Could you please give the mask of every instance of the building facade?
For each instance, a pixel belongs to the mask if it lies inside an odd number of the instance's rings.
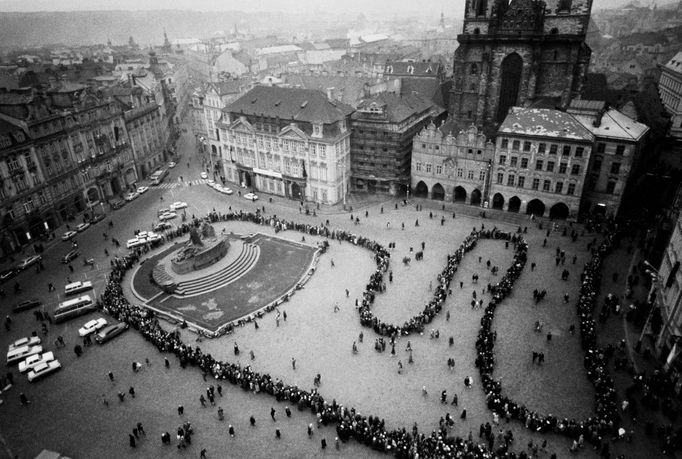
[[[501,123],[512,106],[523,106],[540,98],[553,100],[557,106],[566,107],[571,99],[579,96],[592,52],[585,42],[592,4],[592,0],[466,0],[463,32],[457,37],[459,45],[454,55],[454,85],[451,91],[450,114],[458,122],[482,124]]]
[[[326,204],[335,204],[345,199],[350,173],[350,116],[352,108],[337,101],[329,101],[323,91],[257,86],[226,107],[219,123],[224,175],[228,180],[244,188],[287,197],[291,199]]]
[[[587,169],[590,159],[594,142],[594,135],[570,114],[556,110],[513,107],[501,125],[497,133],[495,157],[493,163],[490,207],[552,218],[577,218]]]
[[[658,84],[661,100],[667,110],[672,116],[669,135],[678,141],[682,140],[682,52],[678,52],[669,62],[661,67],[661,75]]]
[[[410,183],[410,168],[413,139],[415,135],[433,120],[437,119],[445,113],[444,109],[433,105],[430,101],[417,95],[402,96],[391,93],[381,93],[371,98],[362,100],[351,117],[352,134],[351,139],[351,188],[357,191],[378,192],[401,196],[406,194]]]
[[[465,130],[459,130],[453,123],[447,122],[438,129],[434,123],[425,128],[414,138],[411,167],[411,187],[413,196],[453,202],[459,202],[481,207],[488,199],[491,165],[494,158],[495,145],[473,125]]]
[[[161,119],[160,111],[158,107],[155,103],[149,103],[140,107],[131,109],[124,112],[124,117],[126,128],[136,167],[137,177],[144,180],[165,162],[163,135],[164,127],[164,120]]]
[[[607,108],[604,101],[573,100],[568,110],[584,127],[594,135],[595,141],[587,171],[580,209],[583,214],[597,213],[614,217],[618,215],[625,192],[633,171],[637,169],[649,128],[645,125],[633,120],[617,110]]]

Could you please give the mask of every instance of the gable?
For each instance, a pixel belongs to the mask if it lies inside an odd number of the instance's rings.
[[[305,141],[308,137],[304,132],[294,125],[290,125],[284,128],[283,128],[278,137],[284,139],[288,139],[300,141]]]

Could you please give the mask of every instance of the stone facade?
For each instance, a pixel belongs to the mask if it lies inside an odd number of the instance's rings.
[[[452,202],[461,202],[473,205],[483,205],[488,198],[491,164],[494,157],[494,144],[473,125],[466,129],[458,132],[454,125],[447,123],[438,128],[432,123],[414,137],[412,154],[411,175],[411,192],[417,197],[425,197]]]
[[[669,135],[678,141],[682,141],[682,52],[678,52],[667,64],[661,67],[661,75],[659,81],[659,90],[662,102],[667,110],[672,116]]]
[[[494,163],[493,164],[490,207],[552,218],[577,218],[586,173],[595,137],[572,115],[555,110],[513,107],[498,130]]]
[[[458,36],[459,46],[454,54],[453,85],[450,102],[450,115],[459,122],[482,124],[502,123],[511,106],[525,106],[539,99],[550,99],[558,106],[565,108],[571,99],[580,94],[592,51],[585,43],[592,0],[550,0],[546,2],[530,0],[466,0],[463,33]]]

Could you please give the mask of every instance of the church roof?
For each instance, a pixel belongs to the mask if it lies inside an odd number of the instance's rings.
[[[587,128],[574,117],[567,113],[556,110],[548,109],[538,109],[518,107],[511,107],[509,113],[500,126],[498,130],[498,134],[517,134],[538,137],[545,137],[567,139],[581,141],[593,141],[593,136]]]

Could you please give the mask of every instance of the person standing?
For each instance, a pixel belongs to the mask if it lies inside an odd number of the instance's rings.
[[[136,446],[136,441],[134,436],[132,435],[134,434],[129,434],[129,443],[130,447],[135,448]]]
[[[296,359],[292,357],[291,362],[293,371],[294,370],[296,370]]]
[[[275,415],[276,411],[273,406],[272,408],[271,406],[271,409],[270,414],[273,421],[276,421]]]
[[[31,403],[30,402],[27,397],[22,391],[19,396],[21,406],[27,406]]]

